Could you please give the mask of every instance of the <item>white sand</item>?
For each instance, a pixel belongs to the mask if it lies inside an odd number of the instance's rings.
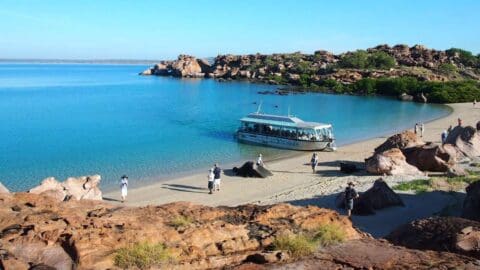
[[[204,174],[197,174],[161,182],[129,190],[129,194],[126,204],[132,206],[137,206],[151,204],[161,204],[178,201],[189,201],[195,203],[214,206],[221,205],[233,206],[248,203],[268,204],[282,202],[288,202],[299,205],[311,204],[335,209],[333,201],[336,195],[343,190],[349,181],[357,182],[356,189],[360,191],[367,190],[378,176],[367,175],[363,172],[352,175],[345,175],[339,172],[338,162],[343,160],[363,163],[364,159],[372,155],[373,149],[384,141],[387,137],[380,137],[341,147],[335,152],[319,152],[318,174],[313,174],[308,163],[312,153],[306,153],[296,157],[270,162],[266,162],[266,166],[273,172],[274,176],[264,179],[229,176],[229,171],[225,170],[227,175],[223,175],[221,191],[209,196],[207,188],[207,167]],[[375,216],[361,217],[354,217],[354,223],[362,229],[377,236],[382,236],[398,225],[415,219],[430,216],[452,203],[452,196],[440,193],[419,196],[403,195],[406,204],[406,208],[392,208],[380,211]],[[424,141],[440,142],[440,133],[450,125],[456,126],[459,116],[463,121],[464,125],[475,125],[480,119],[480,107],[474,109],[472,103],[448,104],[453,110],[451,114],[443,118],[425,124]],[[386,180],[391,186],[398,182],[411,180],[411,177],[393,176],[387,176]],[[108,199],[120,199],[120,190],[103,195]]]

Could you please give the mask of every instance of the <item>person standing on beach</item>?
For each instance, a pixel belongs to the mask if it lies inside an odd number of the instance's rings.
[[[474,109],[476,106],[476,102],[477,104],[476,99],[474,99],[473,104]]]
[[[313,153],[311,160],[311,164],[312,170],[315,175],[316,172],[316,167],[318,163],[318,157],[317,153]]]
[[[425,126],[423,122],[420,126],[420,137],[423,137],[425,129]]]
[[[262,155],[261,152],[258,156],[256,164],[258,166],[262,166],[263,168],[264,164],[264,163],[262,159]]]
[[[447,136],[452,130],[453,128],[451,124],[447,130],[447,134],[448,132]]]
[[[211,169],[209,170],[208,179],[208,184],[209,194],[212,194],[214,189],[214,174],[213,169]]]
[[[460,118],[458,118],[457,122],[458,120],[458,126],[462,126],[462,119]]]
[[[128,193],[128,176],[124,175],[121,178],[121,198],[122,204],[125,201]]]
[[[222,170],[221,169],[218,165],[218,163],[217,162],[214,166],[213,172],[214,174],[214,190],[220,191],[221,178],[221,174]]]
[[[448,136],[448,134],[447,130],[444,130],[441,135],[441,138],[442,144],[445,144],[447,136]]]
[[[354,205],[354,199],[358,198],[359,196],[355,189],[354,188],[354,184],[353,182],[349,182],[348,185],[345,190],[345,208],[347,209],[347,213],[348,217],[351,217],[351,213],[353,209]]]
[[[415,123],[414,129],[414,133],[417,134],[418,127],[418,123]]]

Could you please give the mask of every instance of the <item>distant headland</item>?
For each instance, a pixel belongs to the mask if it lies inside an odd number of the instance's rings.
[[[290,86],[289,90],[313,91],[362,95],[376,95],[397,96],[403,100],[414,100],[420,102],[447,103],[460,102],[469,102],[480,99],[480,55],[475,56],[471,52],[456,48],[452,48],[444,51],[440,50],[429,49],[421,45],[417,45],[410,47],[406,45],[379,45],[372,48],[337,54],[322,50],[316,51],[312,54],[304,54],[300,52],[280,54],[219,55],[210,61],[187,55],[179,55],[177,60],[169,61],[161,61],[152,67],[139,74],[148,75],[198,78],[215,78],[220,81],[231,80],[245,80],[256,82]]]

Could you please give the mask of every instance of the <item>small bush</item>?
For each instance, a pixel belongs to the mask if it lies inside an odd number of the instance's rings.
[[[274,250],[286,250],[292,257],[297,258],[307,256],[312,254],[321,246],[326,246],[345,241],[346,236],[345,233],[337,224],[324,224],[315,230],[297,234],[289,235],[284,235],[276,237],[273,243]]]
[[[310,255],[314,253],[317,247],[317,245],[313,239],[304,234],[298,234],[296,235],[285,235],[276,237],[273,244],[275,250],[284,250],[288,252],[293,258],[298,258]]]
[[[317,229],[317,230],[314,236],[314,240],[320,245],[322,246],[326,246],[344,241],[346,237],[345,232],[338,225],[334,224],[326,224],[321,226]]]
[[[432,185],[431,180],[425,180],[419,179],[421,180],[415,180],[407,182],[403,182],[393,187],[394,190],[407,191],[413,191],[417,194],[428,191],[431,187]]]
[[[175,228],[185,227],[190,225],[191,223],[192,225],[193,220],[189,217],[181,215],[182,216],[177,216],[169,222],[169,225]]]
[[[174,260],[168,249],[162,244],[150,244],[145,242],[143,243],[137,243],[131,246],[122,248],[116,251],[114,258],[114,264],[119,267],[124,269],[133,268],[145,269],[153,266],[162,264]]]

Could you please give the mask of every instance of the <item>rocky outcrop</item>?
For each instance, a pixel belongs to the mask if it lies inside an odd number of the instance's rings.
[[[418,176],[423,174],[415,167],[407,163],[406,159],[401,150],[397,148],[393,148],[384,152],[376,153],[371,157],[365,160],[366,169],[368,173],[384,175],[382,174],[391,175],[409,175]]]
[[[407,162],[422,171],[443,172],[447,172],[455,163],[455,157],[450,154],[443,146],[434,144],[428,144],[424,145],[415,147],[407,148],[403,150]]]
[[[408,130],[401,133],[397,134],[396,134],[390,137],[383,143],[375,149],[375,153],[380,153],[389,150],[393,148],[397,148],[401,150],[408,148],[414,147],[421,146],[425,144],[422,139],[421,139],[413,132]]]
[[[457,126],[449,133],[446,140],[446,144],[454,145],[458,153],[457,157],[461,158],[463,157],[470,158],[480,157],[480,136],[475,128],[471,126],[461,127],[463,126]]]
[[[474,270],[480,267],[478,260],[464,256],[446,252],[422,251],[409,249],[392,245],[385,241],[370,239],[362,239],[347,242],[339,245],[328,247],[324,249],[313,257],[281,265],[277,264],[263,265],[243,265],[233,269],[238,270],[264,270],[268,269],[285,270],[297,269],[308,270],[316,270],[321,269],[329,270],[374,269],[394,270],[425,269],[457,269]]]
[[[102,200],[102,193],[99,187],[101,179],[100,175],[94,175],[90,176],[84,176],[76,178],[72,177],[63,182],[58,182],[55,178],[51,177],[44,179],[40,185],[36,187],[29,190],[29,193],[46,195],[54,198],[59,201],[63,201],[72,199],[77,200]]]
[[[471,183],[466,189],[467,194],[463,202],[462,217],[469,219],[479,221],[480,223],[480,181],[476,181],[478,182]]]
[[[448,251],[480,259],[480,222],[454,217],[434,217],[426,219],[417,220],[402,226],[391,233],[386,237],[389,241],[396,245],[404,246],[408,248],[423,250]]]
[[[210,64],[206,60],[198,59],[193,56],[185,55],[179,55],[177,60],[171,61],[163,61],[156,65],[152,68],[146,70],[140,73],[140,75],[146,75],[169,76],[180,77],[201,78],[205,77],[211,70]]]
[[[233,208],[227,207],[216,208],[196,205],[189,203],[175,203],[158,206],[136,207],[121,207],[91,200],[58,202],[53,197],[29,193],[17,193],[11,196],[0,194],[0,236],[1,264],[18,261],[33,265],[43,264],[61,269],[73,269],[73,265],[80,269],[105,269],[114,267],[114,252],[118,249],[138,242],[163,243],[174,256],[177,269],[207,269],[239,264],[251,255],[268,251],[274,238],[280,234],[305,232],[314,230],[323,224],[334,224],[344,233],[346,240],[362,238],[362,234],[352,227],[351,222],[334,211],[315,207],[297,207],[285,204],[270,206],[245,205]]]
[[[328,80],[334,80],[343,84],[349,84],[354,83],[364,78],[384,78],[412,77],[422,81],[447,81],[462,78],[480,80],[480,74],[474,66],[466,67],[458,55],[450,55],[444,51],[432,50],[420,45],[409,47],[405,45],[398,45],[391,47],[387,45],[381,45],[366,50],[368,54],[383,52],[393,57],[396,64],[392,69],[365,69],[343,68],[337,64],[341,59],[351,54],[351,51],[337,55],[320,49],[313,54],[304,54],[300,52],[268,55],[260,54],[238,55],[227,54],[217,56],[211,65],[207,61],[197,59],[192,56],[180,55],[176,61],[162,61],[150,69],[145,70],[141,75],[173,76],[182,77],[205,77],[231,80],[242,79],[272,84],[279,84],[302,85],[306,79],[314,84],[319,85]],[[454,74],[446,74],[441,69],[442,64],[452,65],[460,71]],[[402,100],[415,100],[419,102],[426,102],[427,98],[422,93],[417,96],[402,96]]]

